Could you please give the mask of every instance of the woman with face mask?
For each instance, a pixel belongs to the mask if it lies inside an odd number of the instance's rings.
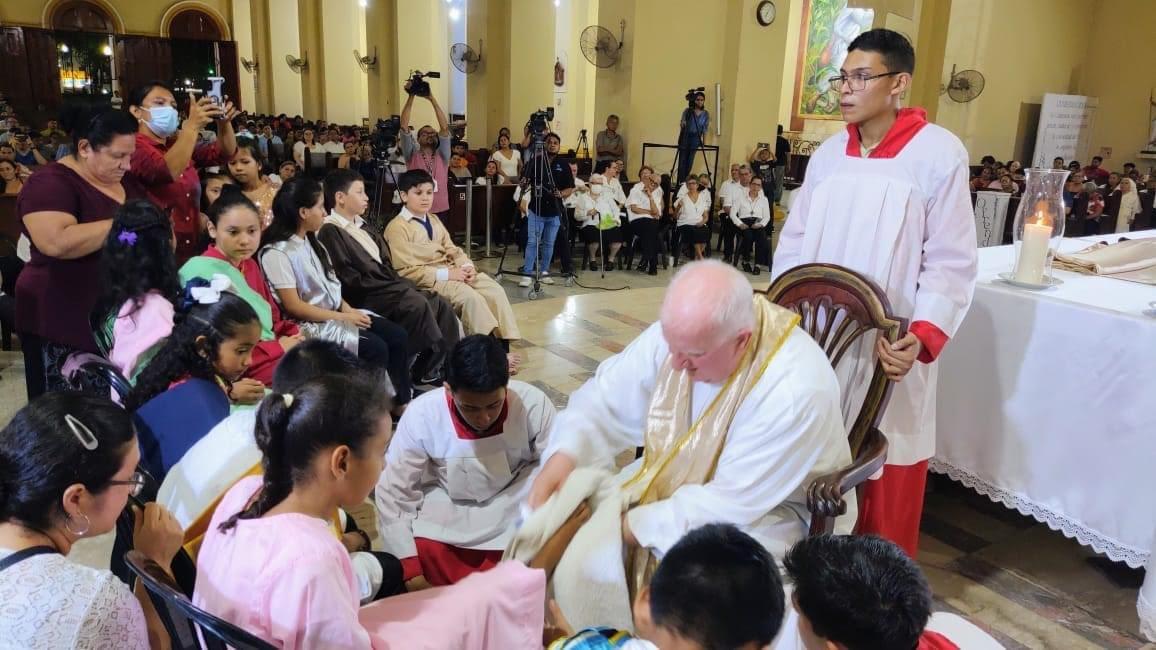
[[[174,92],[161,82],[151,82],[135,89],[127,98],[128,111],[138,122],[138,131],[129,174],[144,186],[150,199],[159,207],[170,212],[174,230],[178,264],[197,253],[201,227],[199,218],[200,190],[198,168],[226,165],[236,149],[236,138],[231,120],[238,113],[230,101],[218,106],[209,96],[196,99],[190,94],[187,108],[188,116],[181,121]],[[215,120],[218,138],[212,143],[198,145],[198,137],[201,130]]]

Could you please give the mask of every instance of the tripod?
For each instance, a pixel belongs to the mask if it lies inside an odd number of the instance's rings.
[[[581,129],[575,149],[575,155],[578,157],[583,157],[587,159],[591,158],[586,129]]]
[[[397,179],[390,162],[388,148],[377,154],[374,161],[377,174],[377,178],[374,187],[374,192],[372,201],[369,210],[369,215],[371,215],[376,219],[380,219],[380,211],[385,202],[384,193],[385,181],[387,177],[392,181],[394,187],[397,188]],[[384,219],[380,224],[384,229]]]
[[[544,194],[547,201],[552,201],[560,222],[556,237],[564,237],[563,241],[568,241],[569,226],[567,213],[559,198],[551,167],[552,161],[547,154],[544,135],[534,130],[530,154],[524,167],[522,177],[530,181],[531,201],[531,211],[536,215],[541,215],[541,207]],[[500,282],[504,274],[532,278],[532,284],[527,297],[531,300],[535,300],[542,295],[541,278],[544,269],[540,268],[545,242],[539,237],[538,246],[534,253],[532,273],[521,271],[503,271],[503,265],[510,246],[504,248],[495,277]],[[567,287],[574,283],[574,273],[562,274]],[[553,253],[552,248],[545,256],[547,268]],[[528,245],[525,253],[531,253]]]

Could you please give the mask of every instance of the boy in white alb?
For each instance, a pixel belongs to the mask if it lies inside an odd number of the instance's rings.
[[[830,79],[841,93],[841,108],[848,129],[824,142],[810,159],[804,183],[783,230],[775,253],[774,274],[779,275],[798,265],[813,262],[835,263],[867,275],[887,293],[893,313],[911,323],[907,335],[894,345],[870,341],[837,369],[844,393],[844,409],[860,404],[877,356],[896,385],[879,426],[889,441],[887,464],[880,478],[866,482],[857,532],[878,534],[899,544],[912,558],[916,554],[928,459],[935,453],[935,387],[938,369],[934,361],[962,321],[972,300],[977,270],[976,237],[969,195],[967,153],[957,136],[928,122],[922,108],[900,108],[900,98],[909,86],[914,68],[914,51],[905,36],[883,28],[861,33],[851,44],[840,76]],[[849,421],[856,414],[844,412]]]
[[[529,476],[537,469],[556,410],[545,393],[528,384],[509,380],[506,355],[498,339],[476,334],[461,340],[453,349],[446,365],[446,387],[427,392],[409,404],[386,453],[386,467],[379,480],[375,499],[382,544],[386,552],[401,559],[405,580],[410,590],[456,583],[471,573],[496,566],[513,531]]]

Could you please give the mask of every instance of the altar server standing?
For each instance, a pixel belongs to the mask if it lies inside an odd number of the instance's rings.
[[[891,443],[883,475],[867,483],[860,513],[858,532],[879,534],[900,544],[912,557],[916,554],[928,459],[935,453],[935,391],[938,355],[959,326],[971,303],[977,271],[976,235],[969,197],[967,152],[956,135],[928,122],[923,108],[900,108],[900,99],[910,86],[916,60],[907,38],[891,30],[877,29],[860,34],[851,44],[840,75],[829,80],[840,96],[842,114],[848,129],[824,142],[810,159],[804,184],[783,229],[773,263],[776,276],[800,264],[819,262],[839,264],[867,275],[887,293],[893,313],[909,320],[908,334],[894,345],[866,342],[839,369],[846,420],[853,420],[878,355],[895,386],[879,427]]]

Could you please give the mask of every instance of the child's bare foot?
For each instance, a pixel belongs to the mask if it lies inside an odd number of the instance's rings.
[[[508,353],[507,357],[509,373],[512,376],[517,374],[522,360],[521,357],[513,353]]]

